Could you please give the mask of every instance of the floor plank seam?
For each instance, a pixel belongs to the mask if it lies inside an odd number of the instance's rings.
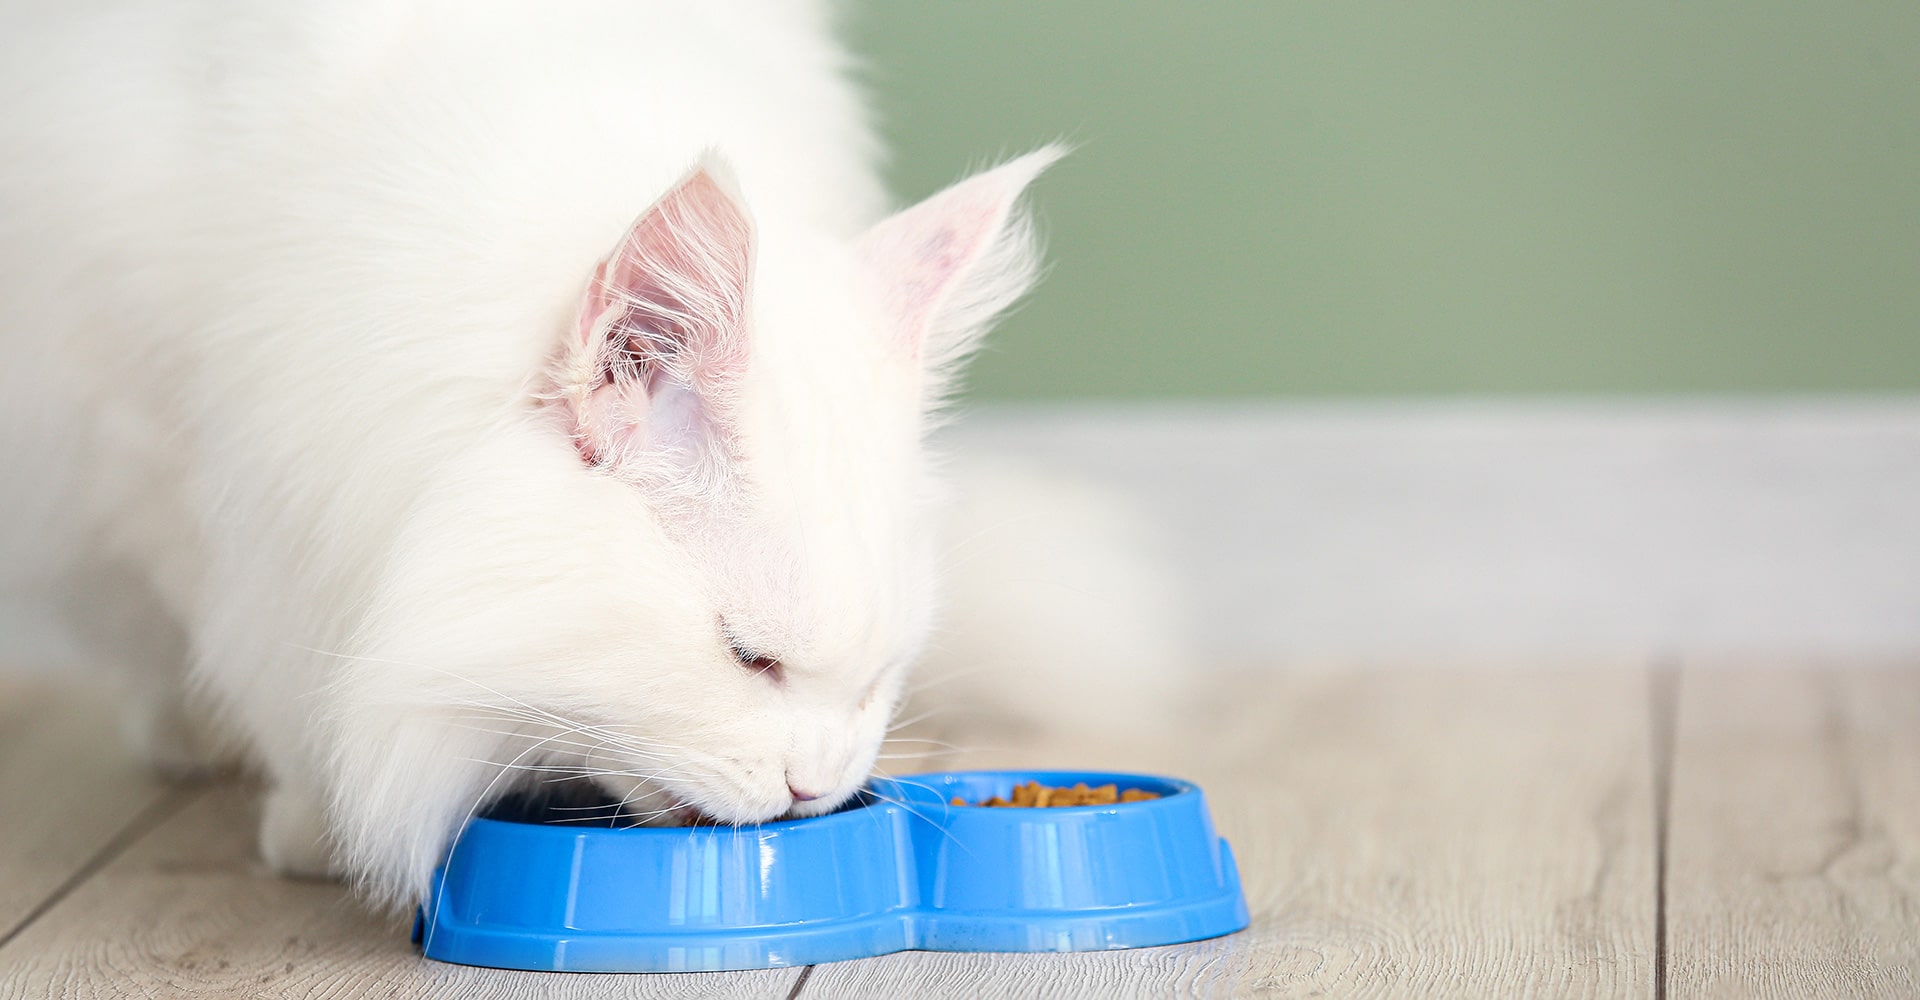
[[[801,994],[815,967],[814,965],[809,965],[803,969],[787,996],[785,1000],[794,1000]]]
[[[209,785],[201,785],[170,788],[145,807],[110,837],[106,843],[0,937],[0,949],[4,949],[38,920],[49,912],[94,874],[123,853],[142,837],[205,792]]]
[[[1680,667],[1673,659],[1663,659],[1653,664],[1649,680],[1649,700],[1653,780],[1655,892],[1654,951],[1654,974],[1653,993],[1655,1000],[1667,1000],[1669,982],[1667,939],[1667,884],[1674,747],[1677,731],[1678,692]]]

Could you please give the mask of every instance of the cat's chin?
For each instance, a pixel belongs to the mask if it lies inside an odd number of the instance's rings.
[[[699,825],[707,821],[699,809],[656,783],[619,776],[596,776],[592,785],[603,801],[597,810],[587,806],[580,811],[597,811],[614,825],[642,827],[677,827]]]
[[[693,806],[682,804],[676,804],[662,811],[651,814],[634,825],[669,828],[719,825],[719,821],[708,816]]]
[[[599,791],[607,797],[606,813],[622,826],[663,828],[714,826],[740,826],[807,818],[828,814],[841,808],[853,795],[795,803],[791,808],[777,814],[751,818],[732,818],[715,815],[658,786],[636,783],[625,788],[600,778],[596,783]]]
[[[846,795],[825,798],[802,802],[798,802],[779,819],[802,819],[826,815],[840,810],[859,795],[857,790]]]

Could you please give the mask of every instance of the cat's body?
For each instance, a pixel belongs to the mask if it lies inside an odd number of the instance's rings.
[[[935,614],[940,482],[920,443],[949,367],[991,317],[1025,289],[1033,259],[1012,201],[1052,155],[1014,162],[883,223],[875,140],[820,9],[800,2],[516,4],[194,2],[16,5],[0,22],[0,463],[0,597],[58,617],[145,692],[144,738],[159,756],[194,757],[175,691],[189,674],[273,784],[262,837],[268,859],[291,871],[325,865],[330,829],[345,867],[388,903],[409,900],[465,814],[524,774],[593,773],[635,813],[754,820],[830,807],[859,785]]]

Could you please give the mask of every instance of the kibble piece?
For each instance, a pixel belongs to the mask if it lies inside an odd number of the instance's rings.
[[[962,797],[956,796],[950,801],[953,806],[965,806],[1033,808],[1064,807],[1087,805],[1104,805],[1148,801],[1160,798],[1160,794],[1140,789],[1120,790],[1116,784],[1109,783],[1095,788],[1081,782],[1071,787],[1050,788],[1035,781],[1028,781],[1014,787],[1010,792],[1010,798],[996,795],[977,803],[969,803]]]

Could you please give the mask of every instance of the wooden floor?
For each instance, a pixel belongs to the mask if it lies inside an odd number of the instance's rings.
[[[1078,955],[972,955],[912,953],[791,971],[671,976],[540,975],[471,969],[423,961],[408,943],[405,926],[372,920],[337,885],[283,882],[263,873],[251,850],[256,804],[244,785],[170,787],[151,782],[117,751],[110,712],[90,697],[24,681],[0,686],[0,997],[95,996],[398,997],[797,996],[844,997],[1221,995],[1382,996],[1920,996],[1920,668],[1789,665],[1627,664],[1583,670],[1270,670],[1221,677],[1158,731],[1067,745],[1049,734],[993,735],[997,745],[938,762],[942,766],[1101,765],[1179,774],[1202,782],[1239,859],[1254,923],[1245,933],[1185,946]]]

